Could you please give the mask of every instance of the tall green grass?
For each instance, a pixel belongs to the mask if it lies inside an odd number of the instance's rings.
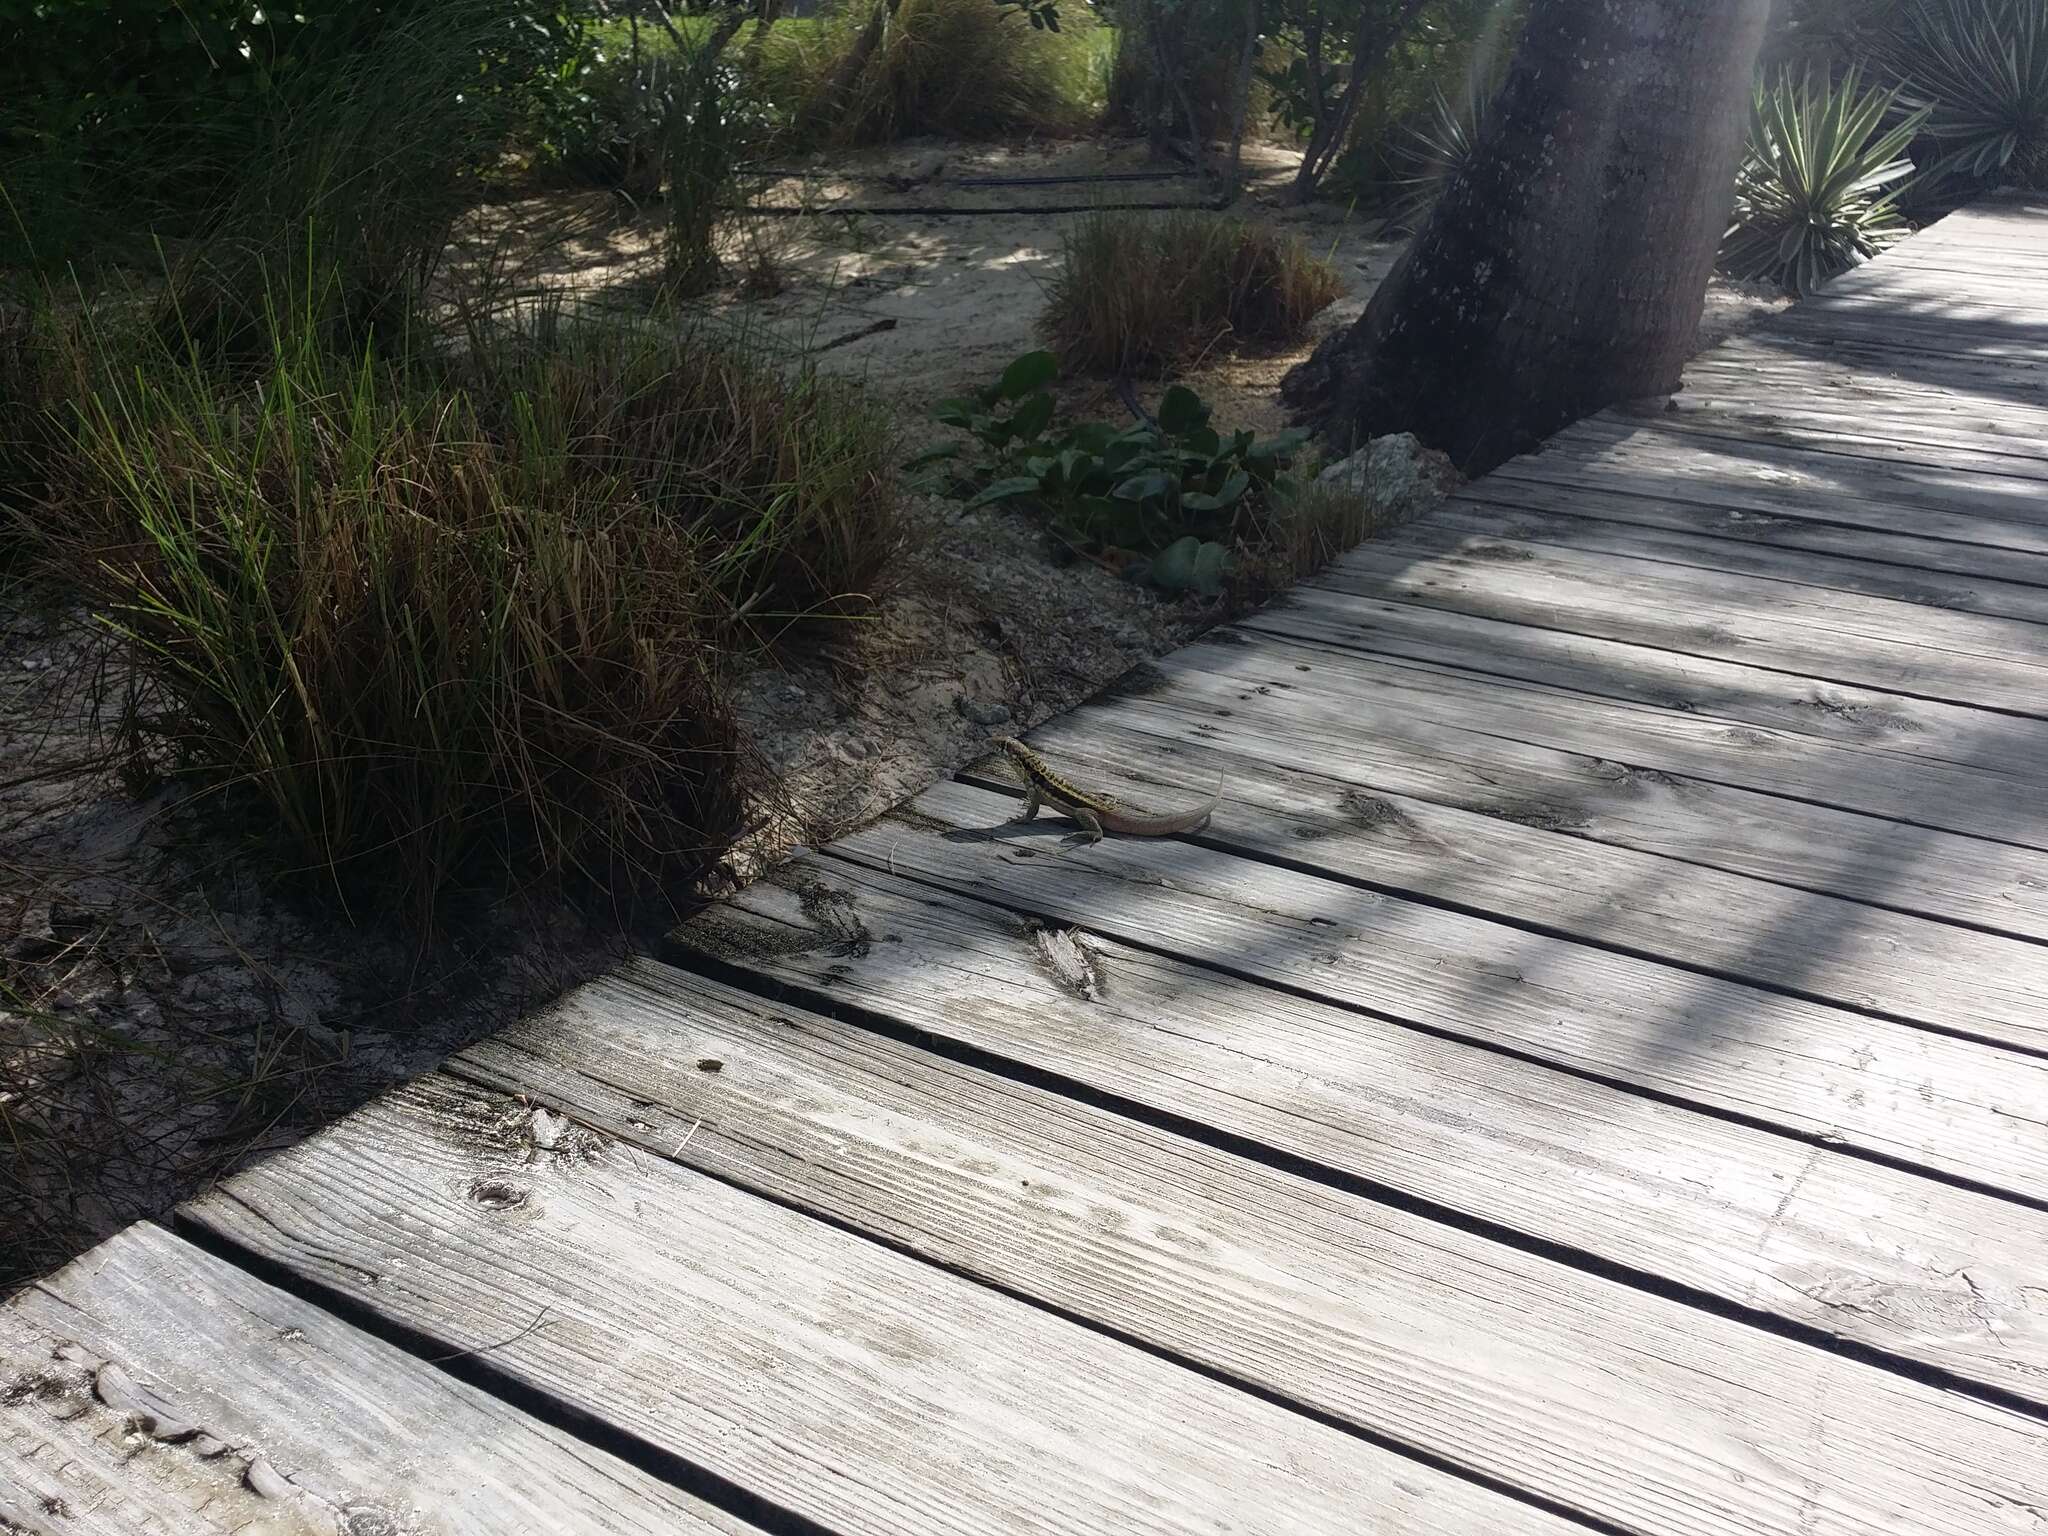
[[[543,878],[620,897],[655,890],[720,849],[738,812],[738,749],[724,676],[751,623],[848,607],[889,555],[891,447],[862,402],[814,380],[792,386],[731,345],[659,331],[577,329],[501,343],[457,365],[325,348],[310,331],[282,337],[262,364],[224,371],[197,352],[101,335],[86,338],[88,381],[35,510],[49,556],[105,615],[142,677],[145,708],[123,726],[158,768],[265,806],[302,861],[350,903],[391,903],[428,926],[458,890]]]
[[[803,136],[840,145],[878,145],[922,134],[981,140],[1019,135],[1070,136],[1084,132],[1099,119],[1104,103],[1102,28],[1074,8],[1065,15],[1060,33],[1034,30],[1016,8],[981,0],[902,0],[880,42],[841,100],[832,100],[831,83],[870,19],[870,6],[852,3],[829,13],[810,32],[770,37],[755,86]]]
[[[166,329],[216,351],[244,349],[261,361],[279,342],[273,327],[313,327],[328,345],[351,351],[373,331],[407,325],[445,250],[455,221],[478,198],[480,181],[526,109],[515,78],[501,80],[490,67],[509,23],[500,0],[441,0],[396,10],[369,41],[314,50],[298,66],[291,86],[278,88],[240,152],[230,188],[171,260]]]
[[[1311,320],[1338,297],[1343,287],[1334,267],[1310,254],[1299,238],[1249,221],[1190,211],[1155,214],[1104,212],[1080,216],[1065,231],[1061,258],[1052,280],[1044,326],[1066,366],[1085,373],[1157,375],[1185,367],[1214,350],[1289,344],[1303,339]]]

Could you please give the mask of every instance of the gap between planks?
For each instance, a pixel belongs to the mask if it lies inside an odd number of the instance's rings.
[[[1585,1536],[1547,1507],[1236,1388],[961,1275],[656,1155],[621,1155],[573,1124],[536,1140],[532,1105],[438,1072],[408,1084],[181,1209],[181,1221],[448,1351],[489,1345],[492,1370],[615,1433],[706,1471],[828,1532],[928,1536],[1272,1536],[1351,1528],[1365,1511],[1383,1536]],[[1974,1422],[2000,1440],[2001,1410],[1973,1403]],[[521,1331],[545,1306],[548,1325]]]
[[[1208,846],[1577,942],[1949,1033],[2016,1044],[2041,1040],[2038,1025],[2048,991],[2048,949],[1808,891],[1795,890],[1387,791],[1360,777],[1343,746],[1299,732],[1247,732],[1224,741],[1195,733],[1186,717],[1155,705],[1109,700],[1042,726],[1032,739],[1065,770],[1091,784],[1136,785],[1139,804],[1166,808],[1198,798],[1220,781],[1227,787],[1227,808],[1193,839]],[[1009,788],[1007,781],[970,771],[967,780],[985,788]]]
[[[1085,931],[1061,935],[979,900],[934,901],[911,879],[815,861],[676,931],[679,955],[731,967],[745,984],[889,1033],[902,1045],[964,1052],[971,1063],[1511,1246],[1656,1293],[1802,1329],[2008,1392],[2039,1407],[2048,1377],[2048,1291],[2030,1283],[2048,1246],[2048,1215],[1605,1087],[1315,1002],[1257,989],[1207,968]],[[848,922],[859,924],[866,943],[845,944]]]
[[[0,1308],[0,1367],[11,1387],[0,1401],[0,1529],[103,1536],[225,1536],[252,1531],[433,1532],[438,1536],[548,1536],[568,1531],[624,1536],[762,1536],[757,1528],[373,1336],[146,1221],[133,1225]]]
[[[1888,1500],[1936,1528],[1983,1496],[2019,1498],[2048,1472],[2048,1441],[2032,1423],[1853,1362],[1320,1186],[1073,1100],[646,962],[452,1063],[488,1087],[552,1105],[659,1158],[679,1125],[702,1124],[675,1155],[730,1182],[783,1201],[1327,1417],[1632,1531],[1787,1531],[1805,1521],[1856,1529]],[[1880,1491],[1849,1471],[1858,1434],[1907,1434],[1929,1452],[1895,1459],[1893,1487]],[[1816,1400],[1832,1423],[1774,1476],[1748,1446],[1784,1442],[1771,1420],[1804,1416]],[[1989,1471],[2002,1444],[2023,1458]],[[1560,1425],[1556,1405],[1567,1398],[1578,1408]]]
[[[1374,893],[1188,843],[1123,839],[1048,857],[1059,828],[1006,830],[1015,801],[961,784],[940,784],[892,815],[833,844],[829,856],[1195,960],[1251,984],[1326,1001],[1584,1076],[1589,1080],[1708,1111],[2038,1205],[2048,1166],[2048,1061],[1581,946],[1487,920]]]

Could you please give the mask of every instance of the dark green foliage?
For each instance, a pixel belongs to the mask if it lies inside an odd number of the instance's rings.
[[[1143,573],[1165,590],[1214,594],[1233,569],[1232,547],[1254,527],[1259,509],[1298,490],[1286,473],[1307,437],[1295,431],[1264,439],[1242,429],[1225,438],[1210,423],[1211,410],[1186,386],[1171,385],[1162,397],[1155,419],[1121,429],[1099,421],[1060,426],[1051,387],[1058,369],[1052,353],[1040,351],[1017,358],[997,382],[974,395],[941,401],[934,419],[968,434],[978,453],[957,442],[931,449],[910,467],[940,468],[942,485],[971,508],[998,503],[1022,504],[1045,517],[1055,536],[1084,553],[1117,551],[1151,556]]]
[[[1396,33],[1362,83],[1347,134],[1322,180],[1325,190],[1370,208],[1410,205],[1418,191],[1415,134],[1436,137],[1438,100],[1448,102],[1469,122],[1468,105],[1483,104],[1498,86],[1515,45],[1527,6],[1516,0],[1433,0]],[[1287,0],[1276,34],[1261,53],[1261,73],[1270,91],[1275,123],[1306,143],[1316,122],[1308,61],[1309,25],[1329,7],[1320,0]],[[1326,19],[1322,47],[1340,85],[1348,81],[1352,61],[1343,38],[1331,33]],[[1390,0],[1375,0],[1373,37],[1398,18],[1401,8]]]
[[[1853,67],[1837,84],[1810,71],[1759,82],[1754,93],[1749,138],[1739,176],[1732,224],[1723,241],[1722,265],[1736,276],[1773,278],[1794,294],[1804,294],[1836,273],[1871,257],[1909,232],[1897,206],[1900,189],[1914,171],[1904,153],[1928,118],[1925,108],[1898,116],[1898,92],[1864,87]]]
[[[863,1],[828,13],[812,26],[767,49],[753,86],[801,141],[845,146],[882,144],[921,134],[978,140],[1026,134],[1062,136],[1086,132],[1100,112],[1097,60],[1103,31],[1085,18],[1062,12],[1059,27],[1032,25],[1044,14],[1004,0],[900,0],[878,35],[870,37],[876,9]]]
[[[181,237],[199,232],[284,134],[301,139],[297,124],[307,112],[332,114],[337,82],[366,80],[365,57],[393,58],[413,41],[436,37],[445,57],[414,51],[419,98],[445,79],[459,80],[460,105],[478,119],[504,120],[531,113],[533,92],[565,76],[582,34],[580,23],[561,9],[532,0],[310,0],[271,9],[232,0],[61,0],[0,0],[0,181],[9,205],[0,209],[0,266],[34,262],[49,271],[84,255],[148,255],[150,235]],[[457,118],[449,103],[408,103],[412,126],[430,111],[444,128]],[[366,114],[398,103],[385,97],[363,103]],[[357,166],[355,174],[379,178],[376,166]]]
[[[1925,131],[1939,158],[1931,169],[1937,175],[1954,174],[1984,182],[2009,175],[2030,188],[2048,187],[2048,5],[2041,0],[1920,0],[1904,7],[1901,19],[1885,38],[1880,51],[1884,62],[1902,82],[1901,104],[1925,112]]]

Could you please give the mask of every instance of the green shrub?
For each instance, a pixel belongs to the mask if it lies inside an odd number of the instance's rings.
[[[804,137],[844,145],[882,144],[924,134],[980,140],[1026,134],[1069,136],[1085,131],[1101,112],[1100,29],[1084,18],[1063,13],[1061,31],[1034,28],[1017,6],[984,0],[903,0],[841,100],[833,100],[833,82],[858,49],[872,13],[866,5],[845,5],[802,36],[772,37],[760,67],[758,88],[799,124]]]
[[[1137,568],[1151,583],[1171,593],[1218,594],[1236,571],[1236,549],[1257,531],[1261,543],[1269,539],[1276,509],[1300,494],[1287,472],[1308,436],[1299,430],[1264,439],[1245,429],[1226,437],[1211,425],[1211,409],[1189,388],[1175,384],[1164,392],[1155,417],[1121,429],[1096,421],[1060,426],[1051,387],[1058,370],[1053,354],[1041,351],[1017,357],[996,382],[973,395],[941,401],[932,414],[938,422],[966,433],[969,441],[940,444],[911,463],[932,471],[934,485],[973,507],[1005,503],[1025,506],[1045,518],[1053,535],[1074,550],[1093,555],[1146,556]]]
[[[1810,71],[1796,76],[1789,70],[1755,88],[1748,141],[1739,175],[1731,226],[1723,239],[1721,264],[1736,277],[1771,277],[1795,295],[1807,292],[1831,276],[1874,255],[1909,232],[1896,206],[1900,188],[1914,170],[1903,154],[1928,117],[1924,109],[1897,118],[1898,92],[1863,88],[1858,71],[1852,69],[1834,84]]]
[[[1117,8],[1118,24],[1107,74],[1106,117],[1116,127],[1148,134],[1156,139],[1188,136],[1191,116],[1195,130],[1206,140],[1227,139],[1231,130],[1244,20],[1241,0],[1127,0]],[[1253,122],[1265,116],[1271,97],[1267,78],[1259,76]]]
[[[1526,18],[1527,5],[1486,0],[1441,0],[1421,12],[1387,52],[1364,92],[1347,142],[1324,180],[1325,193],[1410,221],[1432,200],[1441,180],[1435,169],[1444,163],[1442,131],[1446,120],[1469,129],[1503,82]],[[1312,126],[1305,68],[1284,52],[1274,82],[1279,119],[1300,137]],[[1297,21],[1295,52],[1301,51]]]
[[[406,141],[406,134],[435,126],[472,140],[469,122],[527,120],[540,113],[539,101],[572,75],[582,25],[571,12],[541,0],[305,0],[289,6],[257,6],[238,0],[66,0],[61,4],[0,5],[0,183],[9,205],[0,209],[0,263],[58,271],[76,260],[152,254],[151,237],[183,239],[213,227],[223,206],[251,183],[305,182],[308,165],[298,153],[284,167],[272,162],[280,143],[301,147],[323,138],[343,158],[403,150],[414,158],[446,152],[446,138]],[[336,105],[360,90],[363,119],[382,136],[336,139]],[[394,179],[389,168],[360,159],[353,166],[321,168],[328,183],[353,174],[383,185]]]
[[[427,924],[466,883],[550,878],[623,896],[700,865],[732,831],[738,752],[721,673],[746,624],[850,607],[892,552],[887,440],[861,405],[814,380],[785,384],[731,345],[655,331],[566,328],[551,337],[499,340],[452,366],[325,351],[302,332],[258,367],[222,371],[191,350],[126,351],[104,338],[84,362],[91,378],[35,510],[55,564],[105,614],[144,679],[149,709],[125,725],[152,763],[227,792],[258,797],[304,860],[348,899],[388,901]]]
[[[1940,152],[1934,175],[1958,174],[1985,181],[2008,173],[2028,188],[2048,188],[2048,7],[2039,0],[1924,0],[1906,7],[1902,21],[1888,34],[1881,52],[1889,69],[1903,81],[1899,103],[1925,114],[1925,133]]]
[[[521,493],[541,500],[562,496],[630,501],[705,538],[706,575],[728,609],[768,625],[862,612],[880,592],[904,537],[892,466],[897,450],[887,412],[855,384],[809,372],[788,376],[760,359],[744,338],[673,331],[661,325],[543,323],[530,335],[487,339],[476,349],[469,383],[495,436],[521,444],[519,463],[545,476],[520,482]]]
[[[1309,322],[1341,294],[1342,284],[1331,264],[1312,256],[1298,238],[1249,221],[1189,211],[1156,215],[1106,212],[1082,216],[1067,227],[1044,327],[1069,366],[1089,373],[1156,375],[1186,366],[1213,349],[1291,344],[1304,338]]]
[[[504,146],[521,106],[515,91],[495,89],[480,63],[507,25],[502,0],[439,0],[392,15],[369,42],[309,59],[297,87],[275,92],[232,191],[204,224],[171,273],[168,329],[211,350],[245,349],[260,360],[273,350],[272,329],[309,327],[346,352],[355,349],[372,329],[408,325],[459,216],[478,197],[477,175]]]

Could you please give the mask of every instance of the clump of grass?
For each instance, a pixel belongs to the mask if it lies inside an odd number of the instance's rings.
[[[978,0],[903,0],[875,37],[868,36],[874,17],[868,6],[848,6],[805,35],[771,39],[758,70],[761,90],[773,99],[789,104],[801,137],[844,145],[882,144],[925,134],[980,140],[1026,134],[1069,137],[1086,131],[1101,114],[1103,85],[1097,26],[1070,10],[1059,33],[1033,29],[1019,8]]]
[[[477,177],[501,149],[518,118],[522,98],[496,79],[508,26],[499,0],[445,0],[398,9],[367,40],[344,29],[331,49],[313,51],[252,130],[254,141],[236,146],[240,172],[175,262],[166,299],[166,331],[214,350],[265,356],[274,324],[316,326],[328,344],[347,350],[375,329],[406,326],[446,247],[456,219],[477,199]]]
[[[786,384],[740,351],[653,332],[569,329],[550,339],[495,344],[455,367],[323,349],[309,333],[282,339],[261,367],[223,371],[192,349],[135,357],[104,347],[36,513],[56,561],[107,617],[145,681],[146,711],[125,724],[152,761],[207,785],[261,798],[304,860],[349,900],[396,902],[424,928],[460,889],[547,878],[628,898],[702,865],[729,837],[738,807],[738,748],[723,673],[744,621],[819,609],[844,612],[889,556],[889,446],[861,404],[814,380]]]
[[[1287,345],[1304,339],[1311,319],[1339,296],[1343,286],[1333,266],[1311,255],[1299,238],[1248,221],[1187,211],[1156,215],[1104,212],[1083,216],[1067,228],[1044,325],[1068,367],[1085,372],[1155,376],[1186,367],[1214,349]]]
[[[520,333],[481,338],[471,348],[473,388],[495,435],[521,444],[522,494],[542,499],[567,493],[643,504],[668,524],[693,529],[706,540],[706,576],[730,612],[758,624],[780,626],[804,618],[844,616],[866,610],[878,593],[905,537],[893,478],[897,449],[886,413],[854,385],[808,371],[789,377],[756,354],[745,337],[620,324],[568,324],[544,314]]]

